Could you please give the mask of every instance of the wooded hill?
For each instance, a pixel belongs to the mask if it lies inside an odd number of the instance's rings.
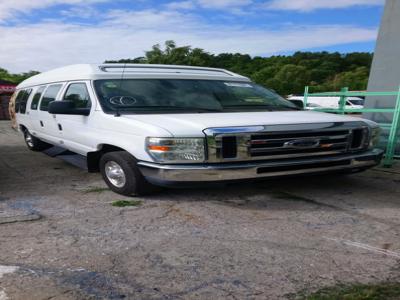
[[[303,93],[305,84],[311,86],[311,91],[335,91],[345,86],[353,90],[366,90],[373,53],[359,52],[343,54],[336,52],[332,53],[326,52],[297,52],[292,55],[282,55],[266,57],[257,56],[253,57],[247,54],[233,53],[212,54],[202,49],[189,46],[177,46],[174,41],[166,41],[164,46],[154,45],[151,50],[145,52],[145,56],[133,58],[105,61],[109,63],[137,63],[190,65],[223,68],[250,77],[253,81],[273,89],[282,95],[297,94]],[[10,74],[5,70],[0,68],[0,79],[10,80],[17,83],[38,72],[33,71],[21,74]]]

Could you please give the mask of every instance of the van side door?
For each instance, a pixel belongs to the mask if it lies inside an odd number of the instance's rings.
[[[94,106],[90,97],[88,82],[72,82],[68,84],[62,97],[62,100],[74,102],[76,108],[91,108],[90,116],[76,115],[57,115],[59,126],[63,133],[63,138],[66,148],[74,152],[84,155],[88,152],[93,150],[94,145],[93,138],[93,134],[92,130],[96,130],[91,125],[91,117],[93,114]]]
[[[41,99],[46,88],[46,86],[40,86],[33,92],[33,96],[31,101],[27,108],[28,112],[29,112],[30,122],[30,129],[29,127],[30,132],[34,135],[36,135],[36,132],[40,129],[39,110],[39,103]]]
[[[59,93],[63,86],[60,82],[56,84],[52,84],[48,86],[43,95],[39,105],[38,117],[39,121],[38,136],[39,134],[40,138],[54,145],[58,145],[63,144],[62,140],[60,137],[61,133],[59,129],[58,130],[57,116],[52,114],[48,113],[48,107],[49,103],[56,100]]]

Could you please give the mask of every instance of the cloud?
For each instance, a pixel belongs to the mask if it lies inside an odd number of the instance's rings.
[[[188,14],[184,14],[177,11],[169,11],[147,10],[136,11],[118,10],[110,10],[104,17],[104,25],[116,26],[116,28],[131,28],[135,30],[142,29],[153,29],[160,28],[161,31],[164,28],[187,28],[191,26],[197,25],[196,18],[195,16]]]
[[[57,5],[64,4],[77,6],[81,5],[86,6],[94,3],[101,2],[105,2],[110,0],[0,0],[0,22],[3,22],[9,19],[13,19],[14,16],[19,13],[23,13],[26,14],[36,9],[41,9]]]
[[[150,10],[134,11],[113,10],[105,15],[104,20],[94,25],[76,24],[75,25],[53,21],[34,24],[21,24],[13,26],[0,26],[0,34],[1,38],[0,51],[1,67],[8,69],[13,72],[21,72],[31,70],[43,71],[60,66],[76,63],[95,63],[110,59],[131,58],[144,55],[144,50],[150,49],[152,45],[169,40],[175,40],[178,45],[189,45],[202,48],[213,53],[232,52],[248,53],[252,55],[268,55],[284,52],[351,43],[372,41],[376,40],[376,29],[337,25],[313,26],[288,26],[274,30],[265,29],[259,26],[257,30],[242,26],[217,26],[190,14],[183,14],[178,12]]]
[[[196,6],[197,5],[193,2],[195,1],[174,1],[176,2],[171,2],[166,5],[166,9],[167,8],[170,10],[185,10],[194,9]]]
[[[219,9],[224,8],[235,8],[244,6],[248,5],[252,3],[252,0],[197,0],[198,4],[203,7],[206,8],[215,8]]]
[[[198,8],[212,9],[221,10],[225,10],[225,12],[235,12],[239,10],[243,7],[253,4],[253,0],[189,0],[185,1],[177,1],[166,4],[165,7],[171,10],[188,10]]]
[[[96,17],[99,15],[99,11],[92,7],[88,6],[84,5],[86,6],[74,6],[68,9],[62,10],[60,12],[61,15],[67,18],[76,18],[87,19],[91,18]]]
[[[301,11],[305,12],[312,11],[318,9],[332,9],[343,8],[360,5],[366,6],[383,5],[385,0],[272,0],[264,4],[267,9],[278,10],[290,10]]]
[[[255,27],[251,27],[236,19],[229,24],[239,24],[229,26],[221,21],[211,22],[195,9],[219,10],[223,14],[238,14],[246,9],[254,6],[255,0],[188,0],[171,2],[161,6],[163,9],[153,7],[148,9],[110,9],[101,11],[93,4],[112,0],[0,0],[0,60],[1,66],[13,72],[22,72],[30,70],[44,71],[59,66],[76,63],[99,63],[109,59],[131,58],[143,55],[152,45],[174,39],[178,45],[189,45],[202,48],[213,53],[238,52],[254,55],[268,55],[291,51],[353,43],[375,41],[377,33],[375,28],[364,28],[355,26],[335,25],[296,26],[275,24],[275,29],[268,29],[259,24]],[[377,5],[383,0],[295,0],[271,0],[265,4],[268,9],[283,9],[307,11],[319,8],[335,8],[353,5]],[[55,10],[54,19],[30,24],[18,22],[12,25],[1,21],[22,19],[15,16],[21,13],[28,14],[34,10],[48,8],[57,5],[63,5],[59,11]],[[75,24],[70,21],[78,18],[92,20],[94,22]],[[140,0],[144,8],[149,0]]]

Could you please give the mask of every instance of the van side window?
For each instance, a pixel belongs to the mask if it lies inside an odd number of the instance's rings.
[[[25,114],[26,110],[26,105],[30,94],[32,90],[33,89],[27,89],[25,90],[20,90],[18,94],[15,101],[15,112],[17,113],[21,113]]]
[[[45,111],[47,111],[48,110],[48,106],[50,102],[55,101],[57,95],[62,86],[62,84],[56,84],[54,85],[50,85],[45,92],[42,98],[40,105],[40,110]]]
[[[25,92],[24,93],[20,100],[19,107],[19,112],[23,114],[27,113],[26,112],[26,108],[29,97],[32,91],[32,89],[27,89],[23,91]]]
[[[20,90],[17,95],[16,97],[15,104],[15,113],[19,113],[20,111],[20,103],[22,98],[25,93],[25,90]]]
[[[37,110],[39,102],[40,99],[42,94],[45,89],[45,86],[40,86],[33,97],[31,105],[31,110]]]
[[[72,83],[74,84],[70,84],[64,96],[63,100],[71,101],[75,103],[75,107],[78,108],[89,108],[91,107],[91,103],[88,91],[85,83]]]

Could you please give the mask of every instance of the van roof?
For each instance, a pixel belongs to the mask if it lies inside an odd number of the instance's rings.
[[[47,71],[31,77],[20,83],[17,87],[17,89],[57,82],[84,80],[107,79],[120,79],[123,75],[123,78],[147,78],[145,79],[153,78],[157,79],[161,78],[176,79],[197,79],[218,80],[241,81],[250,81],[248,78],[223,69],[190,66],[170,65],[142,64],[75,64]]]

